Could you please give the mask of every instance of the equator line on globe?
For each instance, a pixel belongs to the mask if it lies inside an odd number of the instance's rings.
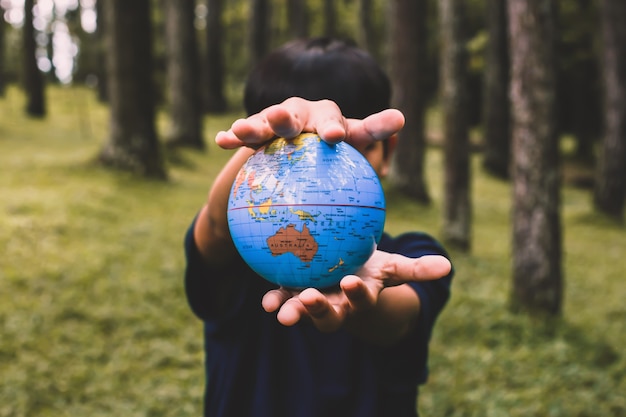
[[[293,288],[325,288],[335,285],[346,275],[355,273],[372,254],[383,233],[385,218],[385,198],[379,178],[365,157],[347,143],[328,144],[314,134],[303,134],[292,140],[275,139],[256,151],[241,168],[232,186],[228,206],[228,223],[235,246],[246,263],[256,272],[267,280],[281,286]]]

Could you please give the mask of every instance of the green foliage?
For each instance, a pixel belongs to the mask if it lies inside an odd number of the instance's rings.
[[[106,133],[106,110],[96,104],[92,91],[51,89],[51,114],[47,121],[26,121],[21,114],[21,98],[13,88],[5,100],[0,101],[0,156],[2,171],[0,186],[0,283],[0,416],[42,416],[73,415],[96,416],[164,416],[199,415],[203,382],[201,325],[185,305],[182,282],[183,261],[182,238],[188,224],[205,198],[208,179],[216,173],[203,155],[193,155],[174,171],[170,183],[144,182],[122,174],[106,172],[91,163]],[[84,134],[87,123],[91,123],[91,135]]]
[[[108,172],[91,163],[107,133],[107,113],[89,90],[50,88],[50,114],[46,120],[27,120],[22,116],[23,99],[14,88],[0,102],[0,249],[0,417],[43,416],[200,416],[203,381],[202,326],[189,310],[184,297],[182,237],[189,223],[205,199],[209,184],[230,153],[216,149],[210,138],[238,115],[206,119],[207,153],[184,152],[170,156],[170,182],[164,183],[139,180],[123,174]],[[626,416],[626,360],[623,349],[626,344],[623,272],[623,256],[626,251],[626,230],[591,214],[588,192],[565,188],[563,198],[567,287],[564,318],[552,322],[508,312],[510,259],[509,184],[485,177],[476,164],[473,194],[475,213],[473,255],[452,254],[457,273],[452,299],[440,319],[432,341],[430,382],[420,390],[420,411],[423,416]],[[435,203],[425,208],[389,191],[389,230],[394,233],[417,228],[438,235],[441,215],[441,154],[434,148],[429,151],[427,176]]]

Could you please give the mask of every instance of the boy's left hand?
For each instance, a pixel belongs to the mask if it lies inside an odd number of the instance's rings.
[[[441,255],[429,255],[418,258],[410,258],[377,250],[356,274],[344,277],[340,283],[340,289],[330,292],[325,292],[312,288],[299,291],[281,288],[267,292],[262,301],[263,308],[268,312],[278,311],[277,318],[280,323],[287,326],[293,325],[305,318],[309,318],[320,331],[333,331],[339,329],[351,317],[371,310],[376,307],[380,294],[384,288],[403,284],[409,282],[439,279],[447,275],[451,269],[450,261]]]

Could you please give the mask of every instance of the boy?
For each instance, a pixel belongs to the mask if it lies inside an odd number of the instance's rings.
[[[347,141],[363,153],[381,177],[386,174],[396,139],[395,135],[405,122],[402,113],[388,108],[390,96],[389,81],[370,56],[350,43],[329,39],[296,40],[273,52],[252,71],[245,90],[245,107],[250,117],[234,122],[230,130],[217,134],[216,141],[223,148],[240,148],[222,170],[210,190],[208,200],[189,229],[185,242],[187,258],[186,289],[191,308],[204,321],[207,383],[205,395],[205,416],[242,417],[246,416],[289,417],[343,416],[368,417],[416,416],[417,385],[425,382],[428,344],[435,319],[447,301],[452,271],[443,249],[432,237],[420,233],[409,233],[393,238],[385,234],[374,254],[357,274],[343,278],[339,287],[323,291],[310,288],[300,291],[274,287],[257,275],[242,261],[233,245],[228,229],[226,211],[230,187],[240,167],[259,145],[276,136],[292,138],[304,131],[316,132],[327,142]]]

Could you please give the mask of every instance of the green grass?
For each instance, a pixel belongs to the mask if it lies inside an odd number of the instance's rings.
[[[107,133],[107,111],[89,91],[52,88],[48,94],[50,115],[44,120],[28,120],[23,115],[23,98],[15,88],[0,100],[0,416],[199,416],[204,382],[201,325],[190,312],[184,300],[182,235],[205,198],[209,185],[229,153],[216,148],[210,140],[218,129],[226,127],[235,115],[206,119],[206,137],[210,145],[207,153],[183,152],[169,159],[170,180],[166,183],[141,180],[100,168],[91,163]],[[431,349],[431,379],[421,390],[420,409],[423,416],[626,416],[626,288],[625,281],[626,229],[591,213],[589,192],[566,188],[563,193],[564,263],[567,283],[563,319],[549,321],[510,313],[507,308],[510,284],[510,185],[484,176],[477,163],[474,172],[474,231],[472,255],[452,253],[457,273],[452,299],[437,325]],[[434,201],[428,208],[389,192],[388,229],[394,233],[417,228],[438,236],[441,224],[441,156],[435,148],[428,153],[428,181]],[[168,121],[163,117],[158,120],[162,132]]]

